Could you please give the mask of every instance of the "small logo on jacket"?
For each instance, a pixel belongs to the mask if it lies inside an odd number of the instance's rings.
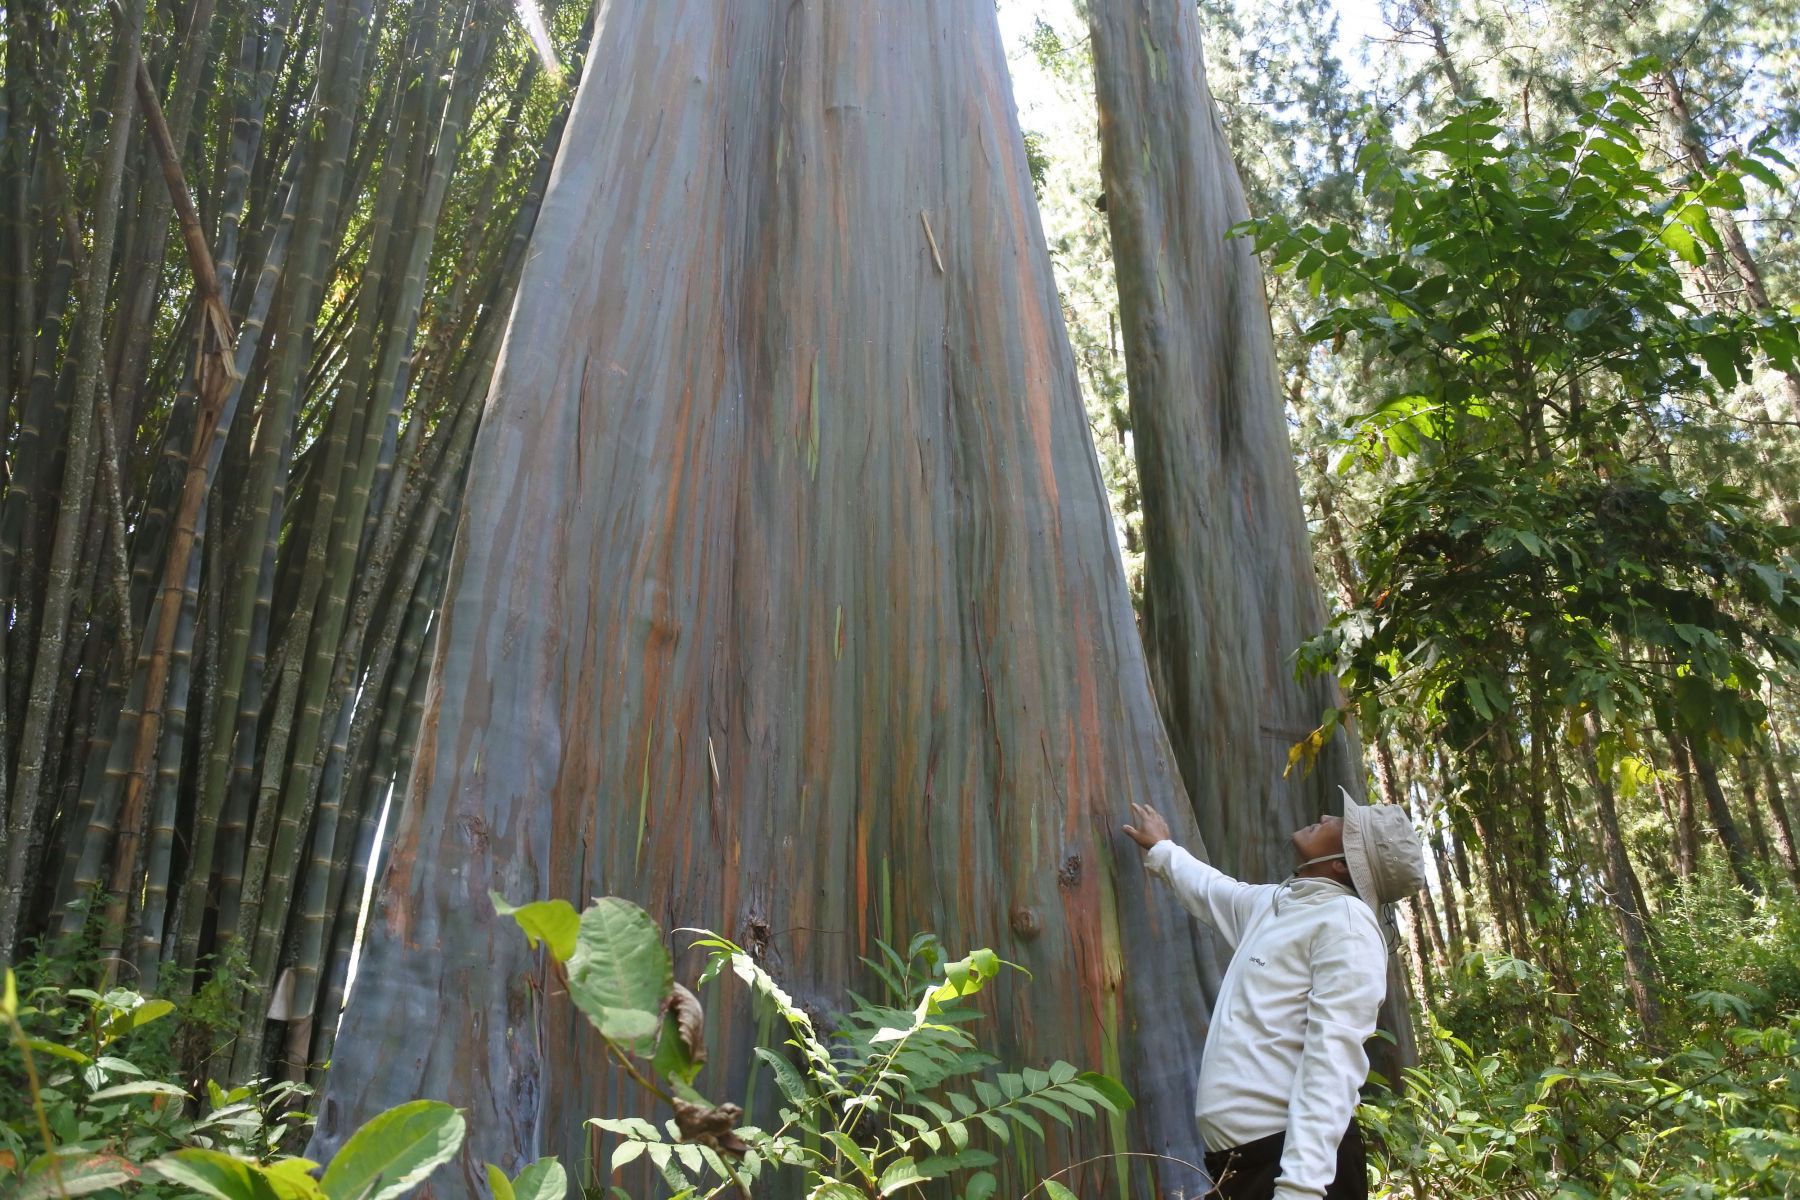
[[[1250,955],[1249,960],[1260,966],[1267,966],[1266,960],[1254,955]]]

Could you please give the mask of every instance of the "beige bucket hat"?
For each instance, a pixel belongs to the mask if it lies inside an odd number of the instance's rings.
[[[1343,839],[1346,862],[1357,894],[1379,914],[1383,905],[1395,903],[1426,886],[1422,843],[1403,807],[1391,804],[1360,805],[1343,788]]]

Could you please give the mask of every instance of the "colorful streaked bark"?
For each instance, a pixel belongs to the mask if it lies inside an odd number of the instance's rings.
[[[955,948],[989,945],[1035,974],[998,991],[988,1035],[1005,1058],[1036,1065],[1058,1056],[1123,1075],[1137,1094],[1131,1146],[1194,1158],[1190,1078],[1204,1030],[1201,953],[1173,904],[1153,889],[1117,826],[1132,799],[1160,804],[1198,842],[1152,696],[1045,253],[992,6],[983,0],[931,4],[611,4],[604,9],[533,242],[471,467],[412,782],[324,1099],[315,1149],[326,1152],[367,1113],[411,1095],[444,1096],[471,1112],[461,1186],[441,1175],[441,1194],[476,1193],[483,1159],[511,1166],[547,1151],[585,1160],[584,1118],[637,1102],[511,924],[495,918],[487,898],[620,894],[644,903],[665,926],[708,925],[754,947],[800,998],[829,1008],[874,943],[929,927]],[[712,1014],[713,1090],[743,1082],[754,1025],[743,1009]],[[1112,1147],[1101,1133],[1051,1143],[1064,1162]],[[1086,1167],[1086,1195],[1117,1184],[1123,1160]],[[1174,1168],[1163,1187],[1197,1183]]]

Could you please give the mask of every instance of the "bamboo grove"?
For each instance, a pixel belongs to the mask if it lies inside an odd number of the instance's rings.
[[[407,775],[465,467],[521,264],[557,144],[570,85],[530,48],[506,0],[199,0],[105,4],[6,3],[0,123],[0,437],[7,450],[0,514],[0,801],[6,850],[0,872],[0,958],[33,946],[81,946],[111,979],[179,997],[213,979],[241,987],[239,1036],[212,1048],[211,1072],[246,1078],[281,1060],[291,1076],[328,1059],[377,832]]]

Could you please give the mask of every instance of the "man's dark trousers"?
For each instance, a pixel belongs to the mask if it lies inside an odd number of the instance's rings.
[[[1206,1194],[1209,1200],[1271,1200],[1280,1171],[1280,1163],[1286,1133],[1277,1133],[1236,1147],[1205,1154],[1205,1165],[1214,1182],[1214,1189]],[[1358,1126],[1353,1120],[1338,1147],[1336,1176],[1325,1192],[1325,1200],[1367,1200],[1366,1148]]]

